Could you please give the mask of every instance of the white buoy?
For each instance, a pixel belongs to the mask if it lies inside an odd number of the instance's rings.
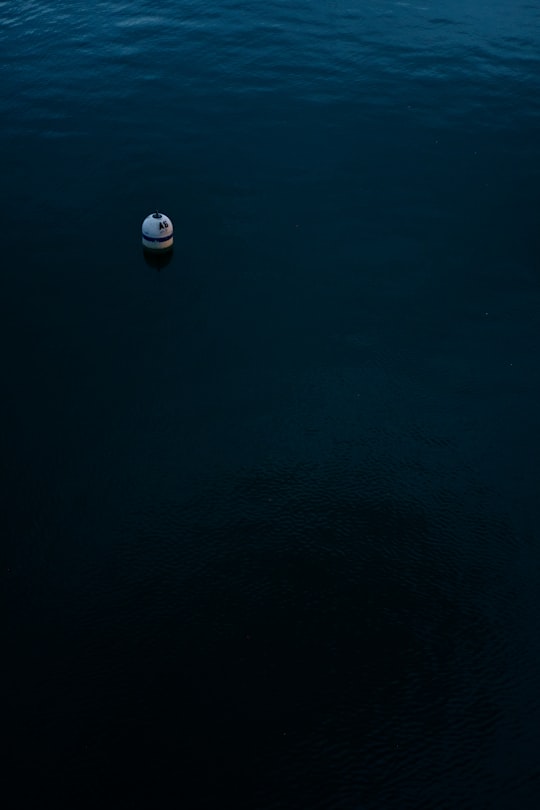
[[[142,244],[145,249],[156,251],[162,251],[172,248],[173,244],[173,225],[170,219],[164,214],[157,211],[146,217],[142,224]]]

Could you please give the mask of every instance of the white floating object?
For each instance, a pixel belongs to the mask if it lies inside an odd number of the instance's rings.
[[[170,219],[164,214],[158,211],[146,217],[142,224],[142,241],[143,247],[149,250],[161,251],[172,248],[173,244],[173,225]]]

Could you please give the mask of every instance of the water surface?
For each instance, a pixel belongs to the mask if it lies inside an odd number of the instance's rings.
[[[540,12],[535,3],[471,2],[269,2],[21,2],[0,2],[4,257],[2,264],[3,392],[0,423],[4,585],[9,597],[13,769],[20,785],[91,792],[120,786],[125,799],[166,787],[170,801],[187,807],[306,808],[536,808],[539,797],[539,426]],[[175,255],[160,272],[146,264],[140,248],[140,222],[157,206],[175,222]]]

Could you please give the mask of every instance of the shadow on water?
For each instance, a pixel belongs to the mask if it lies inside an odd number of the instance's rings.
[[[143,248],[143,254],[146,264],[151,268],[160,271],[169,265],[172,260],[174,249],[172,248],[162,251],[156,251],[148,250]]]

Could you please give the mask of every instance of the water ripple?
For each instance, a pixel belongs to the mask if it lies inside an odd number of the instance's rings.
[[[538,43],[527,23],[528,11],[514,16],[508,28],[494,29],[477,18],[457,16],[440,18],[426,16],[423,9],[403,4],[366,4],[359,11],[339,2],[329,10],[325,5],[303,2],[292,7],[286,3],[254,4],[247,9],[236,3],[226,3],[220,8],[198,3],[185,4],[175,13],[164,13],[151,4],[101,3],[91,10],[82,4],[66,4],[59,10],[56,3],[28,2],[18,4],[16,13],[1,19],[0,32],[7,46],[6,63],[26,85],[31,98],[48,97],[55,87],[67,98],[80,91],[95,97],[107,90],[116,99],[137,92],[137,81],[162,81],[174,86],[228,94],[286,93],[311,102],[357,101],[360,93],[366,106],[377,101],[369,97],[371,86],[376,83],[389,100],[421,93],[421,83],[427,80],[450,86],[462,77],[461,103],[473,107],[475,97],[487,92],[495,101],[500,93],[516,92],[518,86],[538,88]],[[40,63],[47,66],[47,87],[37,83],[27,67]],[[76,85],[68,82],[73,68],[73,48],[77,49]],[[513,87],[501,85],[501,80],[514,83]]]

